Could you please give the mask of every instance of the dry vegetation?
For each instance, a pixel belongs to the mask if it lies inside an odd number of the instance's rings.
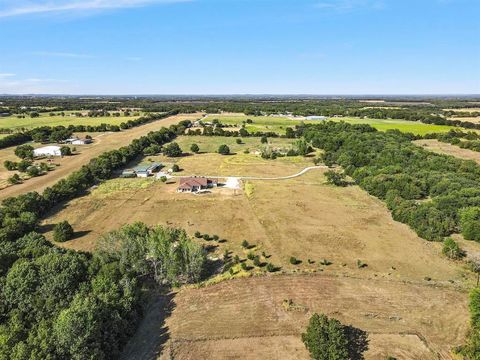
[[[370,335],[369,351],[365,354],[367,359],[385,359],[388,355],[403,359],[449,359],[449,347],[461,343],[467,327],[466,297],[464,293],[425,285],[416,285],[388,281],[329,276],[316,274],[262,277],[234,280],[199,289],[185,289],[172,296],[170,301],[151,308],[137,335],[126,349],[124,359],[155,359],[158,354],[157,339],[147,335],[147,329],[154,330],[158,334],[168,331],[168,342],[163,345],[163,355],[159,359],[260,359],[310,359],[299,338],[312,312],[321,312],[337,318],[343,322],[368,331]],[[286,298],[304,307],[305,311],[288,311],[282,305]],[[158,315],[165,312],[169,315],[165,320]]]
[[[455,145],[447,143],[441,142],[435,139],[423,139],[421,140],[414,141],[415,144],[433,152],[441,154],[449,155],[463,159],[467,160],[471,160],[475,161],[480,164],[480,153],[472,150],[467,149],[463,149]]]
[[[13,173],[6,170],[3,166],[3,161],[6,160],[18,161],[19,160],[14,154],[15,147],[11,147],[4,149],[0,149],[0,158],[2,162],[0,165],[0,190],[0,200],[8,197],[17,195],[31,191],[37,191],[41,192],[45,188],[54,184],[59,180],[67,176],[88,162],[93,158],[109,150],[115,149],[128,144],[134,139],[146,134],[151,131],[157,130],[163,126],[168,126],[185,119],[196,120],[200,115],[198,114],[187,114],[174,116],[156,121],[121,132],[107,133],[91,133],[95,143],[88,145],[76,146],[79,153],[71,157],[55,158],[55,163],[60,165],[57,169],[42,176],[30,179],[21,184],[4,188],[8,185],[7,180]],[[36,147],[41,146],[36,143]]]
[[[155,359],[163,349],[163,359],[222,358],[247,359],[309,358],[299,337],[312,312],[323,312],[371,333],[367,359],[384,359],[388,354],[399,358],[448,359],[451,347],[461,344],[468,325],[467,297],[464,284],[470,281],[470,273],[462,263],[449,261],[441,255],[441,244],[429,242],[419,238],[406,226],[394,221],[383,204],[355,186],[343,188],[327,185],[321,169],[294,179],[275,181],[249,181],[245,190],[215,189],[212,193],[199,196],[177,193],[175,180],[164,183],[150,179],[114,179],[106,182],[86,196],[72,201],[43,222],[45,232],[60,220],[68,220],[77,232],[78,238],[60,245],[79,250],[93,250],[99,236],[126,223],[141,221],[151,225],[164,224],[185,228],[192,235],[196,230],[226,239],[224,243],[200,241],[211,246],[210,257],[221,257],[225,249],[245,259],[249,250],[261,256],[261,260],[282,267],[275,275],[220,281],[231,276],[215,278],[203,287],[183,289],[154,302],[137,334],[125,351],[125,359]],[[311,159],[298,157],[264,160],[255,155],[239,153],[229,156],[207,153],[182,157],[175,161],[183,170],[182,174],[278,176],[291,175],[312,164]],[[237,268],[235,278],[265,272],[246,260],[252,268],[248,273]],[[240,246],[244,238],[256,246],[247,251]],[[198,140],[182,137],[177,140],[184,146]],[[292,255],[302,261],[294,266],[288,261]],[[288,309],[282,303],[289,298],[294,306]],[[163,161],[168,160],[160,156],[148,158]],[[331,265],[321,265],[325,258]],[[358,260],[367,266],[358,267]]]

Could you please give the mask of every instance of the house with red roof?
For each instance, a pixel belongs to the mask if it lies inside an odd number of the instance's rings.
[[[176,192],[198,192],[198,191],[218,186],[218,180],[214,179],[210,179],[205,177],[199,177],[193,176],[195,177],[184,177],[180,178],[180,182]]]

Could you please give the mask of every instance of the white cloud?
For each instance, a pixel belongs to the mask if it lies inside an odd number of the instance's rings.
[[[329,0],[317,2],[314,6],[319,9],[333,10],[341,12],[350,11],[354,10],[358,8],[368,8],[378,10],[382,9],[386,6],[383,0]]]
[[[194,1],[192,0],[57,0],[47,1],[43,0],[34,2],[30,1],[7,0],[3,6],[0,1],[0,17],[9,17],[36,14],[58,13],[67,12],[79,12],[126,8],[138,7],[156,4],[161,4],[185,2]]]
[[[33,78],[19,79],[13,74],[0,74],[0,94],[16,94],[39,93],[66,93],[71,89],[65,87],[69,82],[65,80],[46,78]],[[6,75],[8,76],[1,76]]]
[[[51,57],[76,58],[95,58],[95,56],[86,54],[78,53],[61,52],[41,51],[35,51],[37,52],[32,52],[32,55]]]

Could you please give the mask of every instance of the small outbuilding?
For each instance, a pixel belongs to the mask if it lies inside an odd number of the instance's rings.
[[[83,138],[73,137],[75,138],[70,138],[65,140],[65,143],[75,145],[84,145],[92,143],[92,139],[88,138]]]
[[[326,120],[329,118],[325,116],[306,116],[305,119],[308,120]]]
[[[34,157],[53,156],[62,156],[61,152],[61,148],[58,146],[47,146],[35,149],[34,150]]]

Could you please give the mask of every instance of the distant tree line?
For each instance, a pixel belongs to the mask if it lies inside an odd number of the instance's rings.
[[[176,111],[159,114],[151,114],[124,122],[119,125],[104,124],[96,125],[70,125],[66,127],[64,126],[44,126],[18,133],[12,134],[0,139],[0,149],[8,147],[22,144],[29,141],[33,141],[42,143],[53,142],[59,142],[68,138],[75,132],[116,132],[128,129],[177,114]]]

